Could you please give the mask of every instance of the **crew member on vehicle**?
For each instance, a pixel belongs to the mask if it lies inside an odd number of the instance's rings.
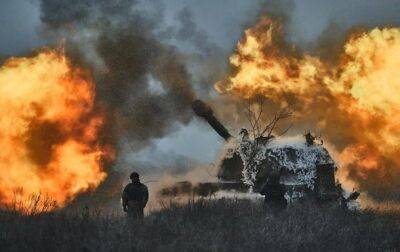
[[[273,173],[268,176],[268,178],[266,184],[265,184],[260,192],[261,194],[265,196],[265,206],[267,210],[269,209],[274,214],[276,214],[283,210],[287,207],[287,201],[285,197],[284,198],[286,191],[286,187],[282,184],[280,182],[280,174],[278,173]]]

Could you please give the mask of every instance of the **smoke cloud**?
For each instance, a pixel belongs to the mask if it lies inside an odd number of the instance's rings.
[[[91,70],[96,84],[96,103],[99,109],[106,111],[106,128],[102,134],[103,140],[116,146],[117,158],[113,166],[108,169],[108,179],[100,186],[95,195],[85,195],[80,198],[80,202],[91,202],[94,196],[98,202],[106,202],[109,198],[119,194],[124,180],[121,176],[127,169],[132,170],[132,163],[128,157],[149,145],[154,139],[161,138],[176,129],[179,124],[187,124],[193,116],[189,106],[196,95],[191,82],[192,77],[184,63],[185,55],[179,52],[177,48],[167,41],[180,32],[173,27],[166,27],[163,23],[163,5],[161,1],[146,1],[124,0],[115,1],[99,0],[68,1],[58,0],[40,0],[41,21],[43,22],[45,35],[56,43],[63,38],[67,53],[76,63]],[[196,30],[189,30],[180,34],[180,38],[193,36]],[[190,18],[188,13],[185,20],[189,22]],[[170,36],[165,36],[170,32]]]
[[[173,129],[176,122],[184,124],[188,123],[191,117],[189,106],[194,97],[194,92],[190,83],[190,75],[182,61],[181,56],[175,47],[162,42],[159,36],[163,28],[159,21],[163,15],[161,10],[152,7],[162,4],[156,0],[149,3],[141,3],[137,1],[97,1],[93,0],[75,1],[54,1],[42,0],[41,5],[42,13],[41,18],[50,34],[66,38],[66,48],[74,58],[93,69],[97,85],[97,98],[100,104],[105,106],[108,111],[110,126],[114,135],[126,137],[133,148],[138,150],[142,148],[152,139],[162,137]],[[152,13],[146,11],[146,6]]]

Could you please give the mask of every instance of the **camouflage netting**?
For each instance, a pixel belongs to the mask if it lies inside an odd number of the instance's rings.
[[[243,171],[243,182],[250,186],[254,186],[258,173],[278,172],[292,175],[292,183],[297,184],[305,184],[311,191],[314,187],[314,181],[316,174],[316,167],[321,164],[336,164],[322,144],[316,144],[308,145],[303,137],[297,136],[298,137],[274,138],[269,141],[259,141],[246,138],[239,139],[237,147],[235,151],[239,154],[243,161],[244,168]]]

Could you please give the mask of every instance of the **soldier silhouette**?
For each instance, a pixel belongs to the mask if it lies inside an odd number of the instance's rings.
[[[278,213],[287,207],[287,201],[284,196],[286,192],[286,189],[284,185],[280,183],[280,175],[277,173],[271,173],[268,177],[266,184],[265,184],[260,192],[260,194],[264,195],[265,197],[265,206],[267,210],[271,210],[273,214],[277,214]]]
[[[131,181],[124,189],[122,195],[122,199],[123,209],[127,214],[129,219],[143,219],[144,215],[144,209],[148,201],[149,196],[148,195],[148,190],[146,186],[140,182],[140,178],[138,173],[132,172],[130,176]]]

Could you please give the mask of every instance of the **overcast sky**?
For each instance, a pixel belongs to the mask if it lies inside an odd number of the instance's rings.
[[[373,25],[398,24],[400,19],[400,0],[338,0],[334,1],[326,0],[295,0],[294,8],[291,18],[291,30],[294,41],[313,41],[331,21],[347,27],[362,24]],[[196,23],[208,34],[210,39],[222,46],[230,48],[235,44],[242,32],[243,23],[252,16],[256,15],[258,5],[262,0],[245,1],[241,0],[164,0],[166,8],[166,22],[173,22],[177,11],[187,6],[192,10]],[[0,0],[0,54],[15,54],[39,45],[43,42],[38,34],[40,30],[40,12],[39,7],[34,0]]]
[[[337,23],[345,29],[355,25],[363,25],[372,26],[389,24],[393,25],[400,24],[400,0],[299,0],[295,1],[290,23],[290,39],[298,44],[305,45],[316,40],[329,23]],[[194,19],[198,26],[206,32],[210,41],[217,44],[228,52],[232,50],[242,34],[244,25],[246,21],[257,15],[260,0],[247,1],[241,0],[165,0],[165,20],[169,23],[175,22],[176,13],[184,7],[189,7],[193,13]],[[22,54],[47,42],[40,37],[40,12],[39,7],[34,0],[0,0],[0,55],[15,55]],[[155,145],[151,148],[151,152],[172,152],[192,158],[198,159],[208,163],[213,162],[218,149],[223,143],[219,137],[206,125],[199,120],[195,120],[186,127],[181,127],[178,131],[159,141],[155,141]]]

